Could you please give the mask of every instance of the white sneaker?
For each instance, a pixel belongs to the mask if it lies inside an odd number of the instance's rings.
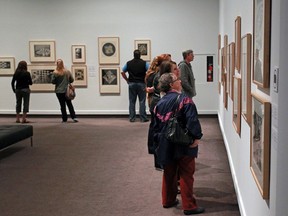
[[[77,118],[72,119],[73,121],[73,122],[77,123],[78,122]]]

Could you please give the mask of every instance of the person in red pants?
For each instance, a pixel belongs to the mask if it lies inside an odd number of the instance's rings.
[[[155,116],[155,123],[153,128],[154,132],[155,150],[155,154],[157,154],[157,163],[163,168],[162,193],[162,204],[164,208],[169,208],[175,206],[179,203],[178,199],[176,198],[178,189],[178,180],[177,176],[179,173],[180,179],[180,183],[182,204],[183,211],[185,215],[199,214],[205,211],[204,207],[199,207],[194,196],[193,188],[195,167],[195,159],[198,154],[198,144],[203,134],[200,123],[198,119],[198,113],[195,105],[191,97],[189,97],[181,92],[181,80],[173,73],[166,73],[161,76],[159,80],[159,86],[161,91],[165,94],[156,105],[154,110]],[[191,145],[183,146],[177,145],[168,141],[165,135],[165,131],[168,121],[177,109],[178,120],[185,126],[192,137]]]

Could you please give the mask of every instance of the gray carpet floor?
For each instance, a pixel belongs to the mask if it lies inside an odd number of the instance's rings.
[[[131,124],[125,116],[123,117],[79,117],[79,123],[61,123],[60,117],[33,117],[29,119],[34,128],[33,145],[31,148],[29,139],[20,142],[0,151],[0,216],[121,216],[164,216],[183,215],[181,208],[181,199],[179,195],[180,203],[176,208],[164,209],[161,204],[161,190],[162,172],[154,170],[153,163],[153,157],[147,153],[147,134],[149,123],[140,123],[139,120]],[[236,216],[240,215],[225,148],[218,122],[217,117],[200,117],[204,135],[200,145],[199,156],[196,161],[195,186],[195,194],[199,205],[206,208],[206,212],[201,215],[218,216]],[[0,124],[16,124],[14,117],[5,116],[0,118]]]

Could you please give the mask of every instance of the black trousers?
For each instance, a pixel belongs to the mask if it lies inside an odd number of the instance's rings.
[[[56,93],[56,95],[60,104],[60,108],[62,116],[62,120],[65,122],[66,122],[68,118],[66,108],[66,104],[69,110],[70,115],[72,119],[76,118],[76,116],[72,102],[72,101],[67,99],[65,95],[65,93]]]

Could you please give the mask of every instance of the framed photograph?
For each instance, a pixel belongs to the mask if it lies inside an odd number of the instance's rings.
[[[79,63],[81,64],[85,64],[86,62],[86,49],[85,45],[72,45],[71,49],[73,50],[71,50],[72,56],[72,63],[75,64]]]
[[[237,17],[235,20],[235,67],[238,73],[240,73],[240,69],[241,63],[240,65],[241,57],[241,18],[242,17],[238,16]]]
[[[31,91],[34,92],[53,92],[55,88],[55,85],[52,84],[52,76],[53,72],[56,68],[56,66],[55,64],[51,65],[28,65],[28,70],[31,74],[33,85],[30,86]]]
[[[102,94],[104,93],[113,94],[117,93],[116,94],[120,93],[120,68],[118,67],[101,67],[99,68],[99,72],[100,78],[99,76],[100,86],[100,93]]]
[[[72,65],[71,67],[71,71],[72,75],[74,78],[73,86],[74,85],[76,87],[87,87],[87,66],[85,65]]]
[[[250,125],[251,121],[251,60],[252,40],[252,35],[249,33],[242,37],[241,42],[241,88],[242,92],[241,103],[241,113],[246,122]]]
[[[135,40],[134,43],[134,48],[140,50],[141,54],[141,58],[145,61],[150,61],[151,59],[151,41],[149,40]]]
[[[56,41],[29,41],[29,50],[30,62],[33,63],[43,63],[54,62],[56,61],[55,42]]]
[[[233,125],[237,133],[240,135],[241,127],[241,78],[234,76],[234,82],[233,99],[233,109],[232,113],[233,117],[232,116]]]
[[[231,42],[229,46],[229,94],[230,98],[233,98],[233,88],[234,80],[233,78],[235,74],[235,43],[233,42]]]
[[[227,73],[224,73],[223,78],[223,101],[225,109],[228,109],[228,93],[226,92],[227,86],[226,88],[227,82]]]
[[[256,94],[252,92],[252,108],[251,131],[250,158],[250,168],[253,176],[264,200],[269,198],[269,186],[270,182],[269,178],[270,172],[270,123],[271,113],[270,115],[271,106],[270,102],[262,98]]]
[[[99,64],[119,64],[120,62],[119,40],[119,37],[98,37],[98,48]]]
[[[9,76],[14,74],[15,70],[15,58],[13,57],[0,57],[0,76]]]
[[[225,73],[224,60],[225,62],[224,57],[224,53],[225,55],[224,50],[224,48],[225,47],[221,48],[221,82],[223,86],[224,84],[224,75]]]
[[[224,35],[224,69],[226,73],[227,67],[227,63],[228,49],[228,35]]]
[[[262,88],[269,88],[270,82],[269,83],[270,69],[270,24],[271,4],[271,0],[253,0],[253,58],[253,83]]]

